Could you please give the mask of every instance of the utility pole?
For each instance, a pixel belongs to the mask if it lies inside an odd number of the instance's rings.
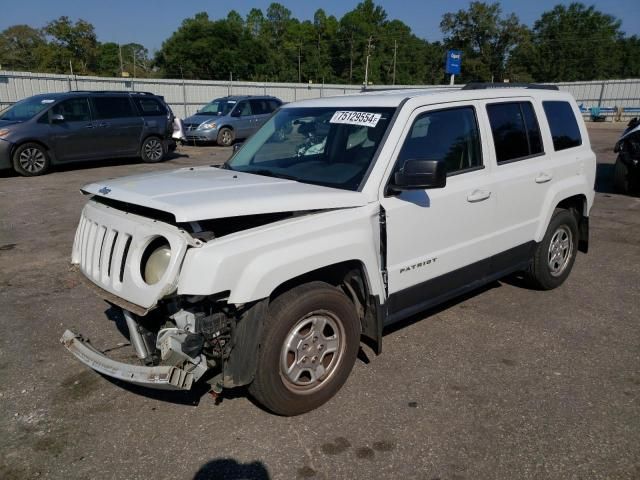
[[[301,43],[298,43],[298,83],[301,83]]]
[[[394,51],[393,64],[393,68],[392,85],[395,85],[396,71],[396,67],[397,47],[397,40],[394,40]]]
[[[135,48],[132,49],[133,59],[133,77],[136,78],[136,55]]]
[[[123,66],[123,62],[121,45],[119,44],[118,43],[119,51],[119,55],[121,74],[121,78],[123,75],[123,71],[124,73]]]
[[[368,72],[370,53],[372,48],[372,44],[373,38],[371,35],[368,40],[367,51],[366,59],[365,72],[365,76],[364,83],[366,89],[368,86]]]

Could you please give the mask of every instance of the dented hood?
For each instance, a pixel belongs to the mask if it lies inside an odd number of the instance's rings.
[[[302,183],[295,181],[209,167],[197,167],[132,176],[98,182],[83,187],[82,191],[89,194],[168,212],[174,215],[177,222],[185,222],[256,214],[355,207],[367,205],[366,196],[362,193]]]

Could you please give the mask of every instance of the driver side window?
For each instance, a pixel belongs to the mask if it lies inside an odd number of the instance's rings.
[[[482,167],[482,158],[479,131],[474,108],[469,106],[426,112],[418,116],[414,122],[399,155],[396,168],[400,170],[406,161],[411,159],[430,160],[445,162],[448,175]]]

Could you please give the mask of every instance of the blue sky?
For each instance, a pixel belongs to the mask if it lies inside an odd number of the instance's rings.
[[[127,0],[27,0],[17,1],[5,0],[0,15],[0,30],[15,24],[27,24],[39,28],[49,21],[62,15],[66,15],[73,19],[83,18],[95,26],[98,39],[103,42],[112,41],[119,43],[137,42],[143,44],[151,51],[159,48],[163,40],[178,28],[183,19],[202,11],[208,12],[211,18],[222,18],[232,7],[244,16],[252,7],[261,8],[264,12],[272,0],[235,0],[231,2],[218,0],[155,0],[145,1]],[[417,35],[431,41],[441,38],[439,23],[443,13],[468,7],[469,1],[453,0],[442,1],[416,0],[379,0],[375,3],[383,6],[390,19],[399,19],[408,24]],[[339,18],[357,5],[358,0],[280,0],[298,19],[311,19],[316,9],[321,8]],[[596,2],[585,2],[622,20],[622,29],[628,34],[640,34],[640,3],[636,0],[603,0]],[[515,12],[523,23],[531,25],[543,11],[548,10],[558,3],[571,3],[555,0],[502,0],[503,12]]]

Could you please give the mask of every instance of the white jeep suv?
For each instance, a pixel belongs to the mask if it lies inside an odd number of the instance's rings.
[[[105,375],[154,388],[189,389],[196,380],[211,382],[215,391],[244,384],[260,403],[277,414],[294,415],[314,409],[331,398],[347,379],[364,336],[380,353],[383,327],[514,272],[523,272],[537,289],[551,289],[561,285],[570,273],[578,251],[587,252],[589,212],[593,202],[596,162],[579,109],[571,96],[553,87],[534,85],[504,88],[472,83],[461,89],[397,90],[302,101],[285,105],[220,168],[211,166],[133,176],[86,186],[82,191],[89,196],[75,238],[72,259],[89,285],[111,304],[122,308],[140,365],[117,362],[97,351],[80,335],[67,330],[60,341],[81,361]]]

